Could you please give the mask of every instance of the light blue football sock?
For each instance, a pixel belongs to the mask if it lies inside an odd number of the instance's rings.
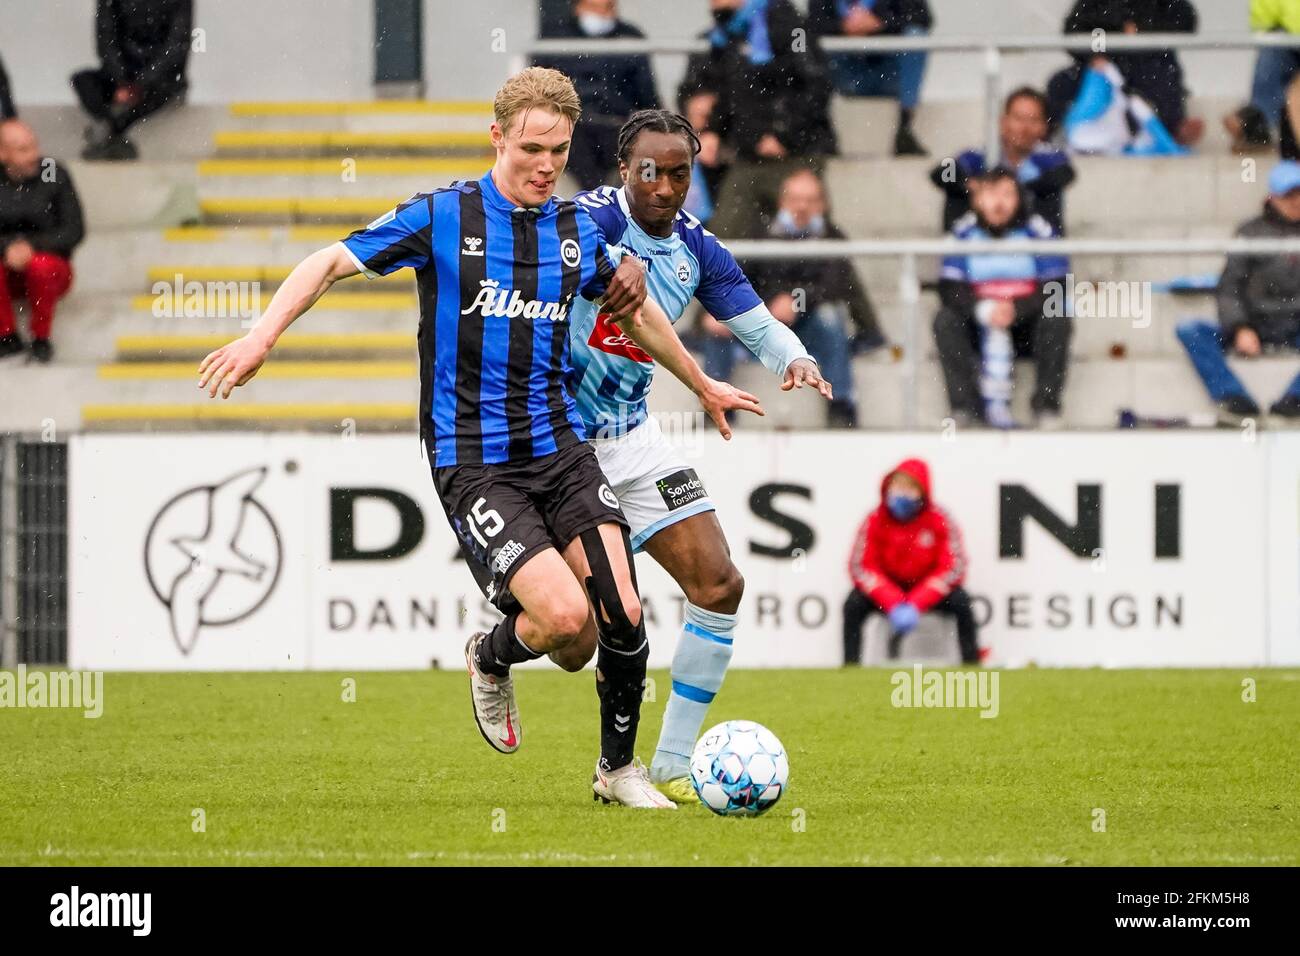
[[[733,635],[739,616],[706,610],[687,602],[685,606],[685,619],[671,666],[672,686],[651,768],[651,781],[662,782],[686,775],[689,771],[689,760],[709,706],[722,684],[733,650]]]

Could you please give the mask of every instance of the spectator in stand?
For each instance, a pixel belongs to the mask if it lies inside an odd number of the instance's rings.
[[[1061,124],[1079,92],[1089,61],[1096,59],[1107,60],[1115,65],[1128,88],[1149,104],[1163,125],[1182,146],[1193,146],[1205,132],[1203,120],[1187,116],[1182,68],[1176,51],[1155,49],[1118,52],[1100,57],[1082,53],[1073,54],[1075,65],[1054,75],[1048,84],[1049,122],[1053,131]],[[1102,31],[1114,35],[1148,32],[1195,33],[1198,15],[1189,0],[1077,0],[1065,21],[1064,32],[1068,34]]]
[[[723,237],[751,238],[761,234],[765,218],[775,213],[781,182],[796,168],[820,169],[824,158],[836,152],[836,142],[829,116],[830,83],[823,57],[814,37],[809,37],[807,21],[789,0],[709,0],[716,26],[708,35],[710,52],[692,56],[677,99],[684,103],[701,92],[716,95],[701,141],[703,156],[719,152],[735,160],[717,195],[711,229]]]
[[[858,424],[851,361],[854,352],[876,348],[884,344],[875,315],[850,259],[806,259],[793,250],[789,258],[760,260],[745,270],[757,292],[775,317],[795,332],[836,389],[828,410],[828,426],[835,428],[853,428]],[[785,241],[846,238],[828,218],[823,185],[814,172],[804,170],[793,173],[783,184],[778,212],[771,222],[767,237]],[[736,361],[755,357],[720,323],[707,316],[702,319],[704,335],[698,337],[698,346],[704,357],[707,375],[728,379]]]
[[[647,55],[596,53],[589,54],[540,56],[534,58],[534,64],[560,70],[572,79],[582,101],[582,115],[573,135],[567,168],[583,190],[592,189],[615,179],[618,167],[617,142],[619,129],[631,114],[639,110],[659,108],[658,98],[650,60]],[[571,15],[560,30],[546,37],[593,41],[593,48],[598,48],[600,41],[624,38],[645,38],[640,28],[618,18],[617,0],[574,0]]]
[[[919,100],[927,59],[926,51],[878,54],[843,52],[828,53],[830,75],[836,91],[845,96],[887,96],[899,100],[899,114],[893,149],[896,156],[921,156],[928,155],[912,131],[912,122]],[[814,32],[821,36],[862,37],[877,36],[926,35],[932,27],[932,16],[926,0],[809,0],[809,22]]]
[[[126,134],[131,127],[166,106],[181,101],[187,90],[185,71],[191,44],[192,0],[96,0],[96,48],[101,61],[100,67],[77,72],[70,80],[85,111],[97,122],[86,132],[89,141],[82,158],[89,160],[133,160],[139,153]]]
[[[907,459],[885,475],[881,483],[881,504],[865,518],[856,535],[848,569],[854,586],[845,603],[843,640],[845,665],[860,664],[862,628],[871,614],[883,614],[890,623],[889,659],[897,659],[903,638],[914,629],[923,613],[939,613],[955,617],[962,663],[978,664],[980,659],[976,624],[969,597],[961,586],[966,570],[966,559],[959,528],[946,511],[932,501],[929,468],[921,459]]]
[[[1300,68],[1300,49],[1292,47],[1264,47],[1257,51],[1253,77],[1250,104],[1224,118],[1224,126],[1233,138],[1234,151],[1243,153],[1272,146],[1272,132],[1283,124],[1288,87]],[[1257,32],[1277,32],[1300,34],[1300,0],[1250,0],[1250,30]]]
[[[1001,158],[991,164],[981,149],[969,149],[953,159],[945,159],[932,170],[931,180],[946,194],[942,228],[947,232],[970,208],[967,180],[984,172],[992,165],[1003,165],[1016,170],[1020,183],[1032,202],[1032,211],[1042,216],[1059,235],[1064,235],[1063,192],[1077,177],[1068,155],[1047,142],[1047,103],[1044,95],[1031,87],[1020,87],[1006,98],[1000,125]]]
[[[943,260],[939,288],[942,305],[935,319],[934,331],[953,417],[960,424],[984,423],[999,428],[1018,427],[1010,412],[1015,356],[1034,356],[1036,363],[1036,389],[1031,404],[1039,428],[1060,429],[1060,414],[1072,326],[1064,310],[1047,307],[1061,296],[1048,297],[1050,283],[1063,281],[1068,267],[1063,257],[1010,253],[948,256]],[[1001,238],[1046,239],[1056,235],[1043,217],[1028,213],[1015,172],[1002,166],[970,180],[972,211],[955,224],[951,234],[958,240]]]
[[[1217,291],[1218,324],[1195,320],[1179,324],[1177,334],[1218,409],[1221,423],[1234,426],[1261,413],[1259,407],[1227,364],[1224,351],[1230,348],[1238,355],[1254,358],[1267,351],[1300,349],[1300,272],[1295,255],[1230,255]],[[1261,215],[1242,224],[1235,233],[1240,238],[1300,238],[1300,163],[1286,160],[1275,167],[1269,177],[1269,195]],[[1293,425],[1300,422],[1300,375],[1295,376],[1269,413]]]
[[[17,117],[17,112],[12,97],[8,76],[4,68],[3,61],[0,59],[0,122]]]
[[[708,92],[698,92],[686,98],[680,105],[681,112],[690,122],[701,142],[701,149],[692,168],[692,179],[684,209],[705,224],[710,222],[714,209],[714,201],[730,167],[716,134],[705,137],[708,120],[717,99],[716,94]]]
[[[69,290],[72,280],[71,255],[84,236],[81,207],[74,186],[66,170],[52,159],[42,157],[35,133],[21,120],[11,119],[0,123],[0,257],[3,261],[3,281],[0,281],[0,358],[18,354],[25,348],[16,330],[13,298],[27,298],[31,314],[31,360],[47,364],[53,355],[49,339],[56,303]]]

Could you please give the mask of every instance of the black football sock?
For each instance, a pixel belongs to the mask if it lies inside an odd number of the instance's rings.
[[[608,648],[601,642],[598,649],[596,678],[601,720],[601,768],[607,772],[617,770],[631,763],[633,759],[647,667],[648,643],[644,638],[644,624],[636,629],[640,639],[640,649],[632,654],[622,654]]]
[[[539,658],[541,654],[528,647],[516,633],[516,625],[519,611],[507,616],[494,627],[485,640],[480,642],[477,649],[477,662],[481,671],[499,677],[508,676],[510,665]]]

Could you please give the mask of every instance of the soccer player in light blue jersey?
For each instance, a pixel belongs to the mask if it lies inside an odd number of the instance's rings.
[[[649,553],[677,582],[686,595],[685,619],[672,663],[672,689],[651,769],[651,779],[675,802],[695,800],[687,763],[708,707],[721,686],[732,652],[744,579],[735,566],[712,503],[698,475],[664,437],[645,407],[655,363],[635,342],[646,333],[628,330],[631,340],[595,303],[578,299],[571,316],[572,388],[590,441],[631,526],[632,548]],[[771,315],[726,247],[683,208],[699,143],[687,119],[668,110],[646,110],[634,114],[620,131],[618,151],[622,188],[602,187],[574,197],[596,220],[606,241],[641,259],[647,268],[647,294],[676,322],[694,297],[743,342],[771,372],[783,378],[782,390],[810,386],[831,400],[833,391],[796,335]],[[710,383],[691,359],[687,369],[670,369],[701,395]]]

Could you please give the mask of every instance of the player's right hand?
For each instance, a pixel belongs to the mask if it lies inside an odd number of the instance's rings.
[[[704,385],[698,393],[700,404],[712,420],[725,440],[730,440],[732,433],[725,416],[726,412],[734,410],[751,412],[762,417],[765,414],[757,397],[741,390],[728,383],[706,378]]]
[[[262,339],[250,333],[208,354],[199,365],[198,388],[208,389],[210,397],[215,397],[220,390],[222,399],[227,399],[235,387],[243,385],[253,378],[264,362],[271,347]]]

